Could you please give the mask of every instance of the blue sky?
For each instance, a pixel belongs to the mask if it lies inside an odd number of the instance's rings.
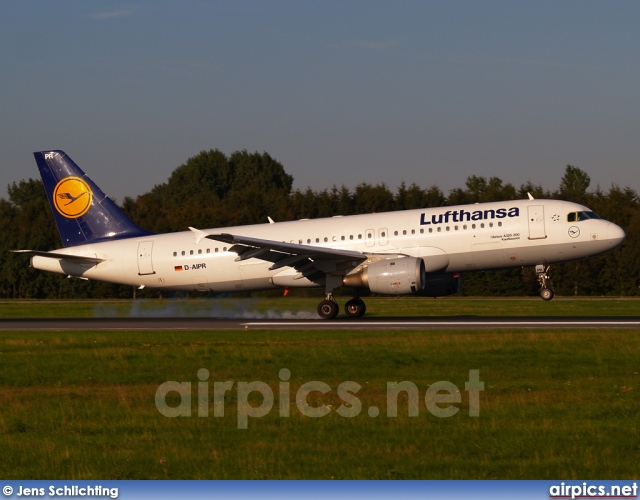
[[[568,163],[583,169],[606,191],[612,183],[640,191],[640,2],[550,1],[320,1],[125,1],[66,1],[4,2],[0,8],[3,25],[0,35],[0,142],[3,160],[0,166],[0,196],[6,197],[6,184],[38,175],[32,151],[63,148],[109,195],[117,199],[142,194],[165,181],[175,168],[204,149],[265,151],[281,162],[294,179],[294,187],[316,189],[384,182],[393,190],[403,181],[427,187],[436,184],[446,191],[463,185],[469,175],[497,176],[517,186],[528,181],[556,190]]]

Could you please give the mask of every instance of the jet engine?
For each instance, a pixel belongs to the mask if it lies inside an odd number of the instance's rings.
[[[418,293],[424,289],[426,281],[425,266],[423,258],[405,257],[376,261],[369,264],[358,272],[345,276],[343,283],[347,286],[358,288],[368,288],[375,293],[395,295]]]

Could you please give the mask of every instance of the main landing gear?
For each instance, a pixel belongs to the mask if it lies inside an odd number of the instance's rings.
[[[317,312],[321,319],[332,319],[337,316],[339,311],[339,307],[332,294],[328,292],[325,299],[318,305]]]
[[[332,293],[328,293],[323,301],[318,305],[317,312],[321,319],[333,319],[339,314],[339,306],[335,300]],[[366,311],[366,306],[363,300],[356,296],[348,301],[345,305],[344,310],[345,314],[349,317],[354,318],[360,317],[364,315]]]
[[[360,317],[364,315],[366,311],[366,305],[362,299],[356,296],[348,301],[345,305],[344,311],[348,317]]]
[[[543,300],[548,301],[554,298],[554,292],[551,286],[551,280],[547,273],[550,267],[551,266],[540,265],[536,266],[537,279],[541,287],[540,296]]]

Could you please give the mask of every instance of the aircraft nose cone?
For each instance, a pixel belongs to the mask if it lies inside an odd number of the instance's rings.
[[[616,246],[620,245],[624,240],[626,236],[624,230],[614,223],[609,223],[607,230],[607,234],[608,240]]]

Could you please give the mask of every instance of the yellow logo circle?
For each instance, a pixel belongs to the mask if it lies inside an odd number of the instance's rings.
[[[66,218],[77,218],[85,214],[91,206],[92,202],[92,192],[89,186],[85,181],[78,177],[67,177],[58,182],[53,193],[53,203],[57,211]]]

